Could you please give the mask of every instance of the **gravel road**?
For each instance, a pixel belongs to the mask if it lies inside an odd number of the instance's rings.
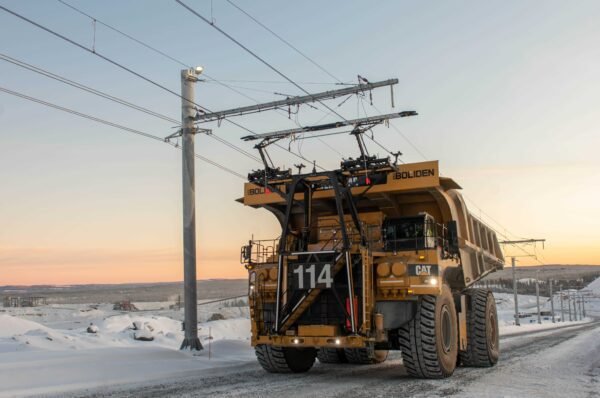
[[[506,336],[501,338],[501,359],[497,366],[488,369],[458,368],[451,378],[443,380],[417,380],[406,375],[399,352],[392,352],[385,363],[377,365],[325,365],[317,363],[308,373],[296,375],[267,374],[253,361],[238,366],[213,370],[200,374],[181,374],[168,380],[158,380],[152,384],[120,386],[110,390],[80,392],[72,397],[247,397],[341,397],[345,398],[362,397],[445,397],[449,396],[472,397],[537,396],[546,398],[555,396],[584,397],[600,397],[600,320],[592,323],[538,332]]]

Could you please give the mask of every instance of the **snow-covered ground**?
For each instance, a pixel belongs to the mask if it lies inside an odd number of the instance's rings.
[[[144,383],[190,372],[197,374],[211,369],[242,366],[255,359],[249,342],[250,328],[248,307],[228,307],[221,303],[212,303],[199,306],[199,336],[206,349],[196,354],[178,350],[183,337],[181,328],[182,310],[170,309],[170,303],[154,303],[135,303],[141,311],[126,313],[113,310],[112,304],[78,305],[54,305],[31,308],[5,308],[0,314],[0,396],[21,396],[39,394],[57,394],[68,391],[99,388],[127,383]],[[564,322],[553,324],[548,317],[541,325],[529,322],[529,318],[523,318],[521,327],[514,326],[514,309],[513,296],[509,294],[496,294],[501,336],[539,329],[546,329],[575,323]],[[519,296],[520,312],[536,312],[536,296]],[[600,314],[600,306],[591,300],[586,309],[591,314]],[[600,278],[587,288],[600,297]],[[133,338],[139,336],[152,337],[153,341],[138,341]],[[542,310],[550,310],[547,297],[543,302]],[[215,314],[220,314],[224,319],[209,321]],[[95,333],[86,332],[90,325]]]
[[[0,314],[0,396],[17,396],[48,393],[56,393],[82,388],[91,388],[118,383],[141,382],[184,372],[237,364],[254,358],[249,342],[250,321],[247,307],[231,307],[218,303],[198,306],[199,326],[199,336],[206,349],[196,355],[178,350],[183,338],[181,323],[182,310],[169,310],[169,303],[135,303],[141,311],[128,313],[113,310],[113,304],[89,305],[57,305],[29,308],[2,308]],[[137,334],[152,337],[154,341],[138,341],[133,338]],[[208,321],[214,314],[220,314],[224,319]],[[96,333],[86,332],[90,325]],[[134,324],[141,330],[134,330]]]

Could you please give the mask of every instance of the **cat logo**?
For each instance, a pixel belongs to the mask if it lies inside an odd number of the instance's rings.
[[[415,267],[415,271],[416,275],[421,276],[430,276],[431,274],[431,265],[416,265]]]

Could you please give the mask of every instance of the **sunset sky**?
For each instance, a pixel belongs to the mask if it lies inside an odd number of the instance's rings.
[[[600,264],[600,8],[599,1],[507,1],[407,2],[310,1],[290,2],[236,0],[239,5],[345,82],[355,83],[358,73],[372,81],[399,78],[395,91],[396,108],[391,108],[388,88],[373,92],[374,107],[352,98],[337,109],[340,99],[329,103],[347,118],[403,110],[417,110],[420,116],[395,122],[401,133],[381,126],[375,130],[376,138],[392,151],[401,150],[405,162],[439,159],[442,174],[454,178],[463,188],[471,211],[510,238],[547,238],[545,249],[537,247],[538,260],[543,263]],[[181,153],[172,147],[0,92],[0,284],[57,284],[171,281],[182,280],[181,183]],[[202,65],[209,76],[222,81],[259,102],[302,93],[173,1],[96,1],[65,0],[95,17],[190,65]],[[179,120],[180,99],[84,51],[0,10],[0,53],[47,70]],[[239,263],[239,247],[251,238],[275,238],[279,232],[274,218],[263,211],[246,208],[233,200],[241,196],[244,181],[197,159],[198,279],[245,277],[245,271]],[[162,137],[174,132],[173,124],[110,102],[0,60],[0,86]],[[215,23],[312,92],[339,88],[335,81],[224,1],[213,1],[212,13]],[[133,42],[96,23],[95,50],[179,93],[181,66]],[[89,47],[95,42],[92,21],[57,1],[0,0],[0,4]],[[257,133],[316,123],[327,113],[304,106],[290,120],[285,112],[268,112],[234,119]],[[197,135],[197,152],[244,175],[260,165],[205,135]],[[215,111],[250,104],[254,101],[213,82],[198,83],[196,101]],[[341,156],[315,139],[290,143],[290,148],[328,168],[338,167]],[[252,145],[238,140],[249,133],[229,123],[206,125],[217,135],[253,152]],[[323,139],[346,156],[357,155],[353,137],[339,135]],[[276,164],[291,167],[299,160],[283,150],[271,151]],[[189,5],[211,18],[210,0],[186,0]],[[521,265],[540,264],[534,258],[521,258]],[[508,247],[506,255],[524,253]],[[337,120],[331,115],[321,121]]]

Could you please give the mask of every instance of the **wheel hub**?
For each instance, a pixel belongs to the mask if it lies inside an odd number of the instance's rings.
[[[443,305],[441,312],[441,321],[442,347],[445,353],[447,353],[451,350],[452,340],[452,324],[451,315],[446,305]]]
[[[488,328],[490,336],[489,340],[490,348],[495,349],[496,347],[497,335],[495,314],[491,311],[490,312],[488,319]]]

